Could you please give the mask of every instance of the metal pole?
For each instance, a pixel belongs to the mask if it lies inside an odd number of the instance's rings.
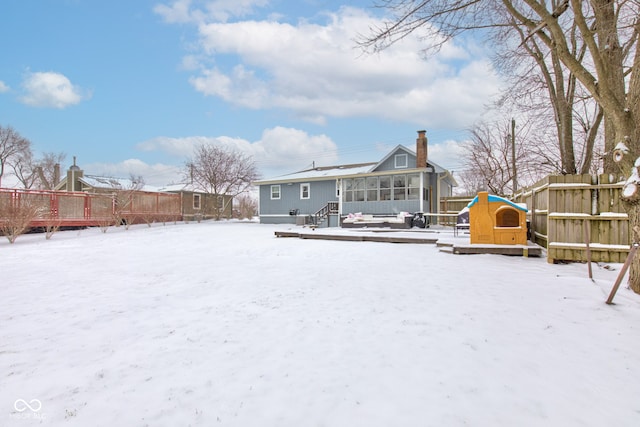
[[[512,156],[513,182],[513,194],[515,195],[518,189],[517,173],[516,162],[516,158],[515,135],[515,128],[516,124],[515,119],[512,118],[511,125],[511,134]]]

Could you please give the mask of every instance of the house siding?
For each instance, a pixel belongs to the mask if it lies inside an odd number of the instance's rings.
[[[333,179],[325,181],[311,181],[288,183],[275,184],[280,186],[280,199],[271,200],[271,184],[260,185],[259,192],[260,202],[260,219],[262,223],[296,223],[296,216],[287,215],[290,211],[297,210],[299,216],[313,215],[322,208],[330,201],[337,201],[336,192],[336,181]],[[301,184],[310,184],[310,199],[301,199]]]
[[[224,206],[224,210],[218,213],[218,208],[219,204],[218,199],[219,196],[214,194],[188,191],[180,191],[172,193],[182,194],[182,211],[184,220],[210,219],[219,217],[222,218],[230,218],[232,215],[232,197],[227,195],[223,196]],[[194,194],[200,194],[200,209],[194,209],[193,202]]]
[[[347,215],[350,213],[362,213],[383,215],[396,215],[401,212],[415,212],[420,210],[420,200],[399,200],[395,201],[391,201],[363,202],[343,202],[343,207],[342,211],[343,215]]]
[[[402,149],[396,150],[384,161],[375,169],[376,172],[389,171],[391,172],[396,171],[401,171],[404,169],[412,169],[416,168],[416,156]],[[407,154],[407,167],[403,168],[396,168],[395,163],[395,154]]]
[[[428,161],[426,167],[417,168],[417,154],[400,144],[377,163],[365,163],[303,170],[283,177],[258,182],[260,201],[260,218],[262,223],[279,223],[302,224],[306,217],[320,211],[329,201],[339,201],[336,192],[336,182],[340,181],[342,189],[342,198],[339,208],[341,216],[359,212],[366,214],[385,215],[396,215],[401,212],[411,212],[438,213],[438,200],[442,197],[450,195],[455,181],[446,170]],[[280,198],[276,200],[271,199],[271,185],[280,185]],[[310,185],[309,199],[301,199],[301,185]],[[398,154],[406,155],[406,164],[402,167],[396,167],[396,158]],[[322,224],[340,225],[330,218]],[[381,185],[381,177],[391,177],[391,183],[387,180]],[[406,192],[404,197],[395,194],[401,189]],[[419,184],[415,178],[420,175],[424,177]],[[402,180],[399,176],[403,174],[406,178]],[[400,200],[387,200],[396,197]]]

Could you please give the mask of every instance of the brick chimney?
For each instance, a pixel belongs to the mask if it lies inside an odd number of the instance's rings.
[[[427,168],[428,150],[428,141],[426,135],[426,130],[418,130],[418,137],[416,141],[416,168]]]

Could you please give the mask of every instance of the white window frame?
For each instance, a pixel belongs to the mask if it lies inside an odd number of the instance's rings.
[[[301,183],[300,186],[300,199],[305,200],[310,199],[310,183]],[[304,196],[305,190],[306,187],[306,193],[307,193],[306,197]]]
[[[193,209],[196,210],[200,210],[201,208],[201,195],[199,194],[193,194]]]
[[[281,185],[271,185],[270,190],[270,196],[271,200],[280,200],[281,198]],[[277,197],[274,197],[274,190],[276,190],[277,188]]]
[[[406,154],[396,154],[394,157],[394,164],[395,168],[399,169],[402,168],[407,168],[408,166],[408,155]],[[402,159],[404,160],[399,160]]]

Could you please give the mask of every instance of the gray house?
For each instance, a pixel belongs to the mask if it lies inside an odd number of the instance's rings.
[[[371,216],[396,216],[404,212],[438,213],[441,198],[452,195],[452,188],[458,184],[449,171],[428,160],[428,145],[425,131],[421,130],[418,134],[415,151],[400,144],[378,162],[314,168],[270,179],[261,180],[254,183],[259,189],[260,223],[282,223],[303,224],[312,222],[322,226],[339,226],[344,218],[355,214]]]

